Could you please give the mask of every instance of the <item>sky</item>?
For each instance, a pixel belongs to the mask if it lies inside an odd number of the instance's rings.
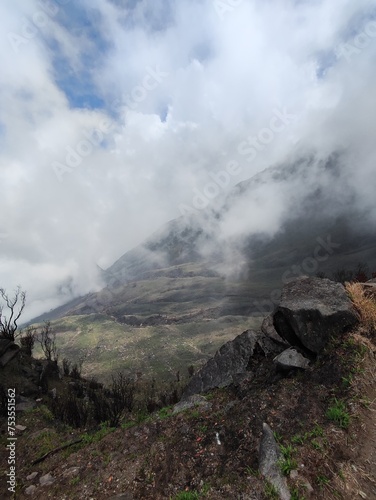
[[[376,6],[372,0],[149,0],[9,0],[0,3],[1,62],[0,83],[0,285],[10,291],[20,285],[28,294],[25,320],[67,301],[72,296],[98,289],[97,265],[105,268],[168,221],[183,214],[200,211],[218,195],[273,164],[306,150],[317,150],[322,157],[344,147],[351,151],[351,160],[342,175],[353,176],[360,199],[374,197],[374,155],[376,103]],[[266,220],[274,229],[278,224],[280,210],[274,209]]]

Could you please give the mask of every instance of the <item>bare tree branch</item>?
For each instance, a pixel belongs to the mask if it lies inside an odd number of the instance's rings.
[[[9,320],[3,312],[4,310],[4,305],[0,303],[0,337],[6,338],[10,340],[14,341],[16,331],[18,327],[17,323],[24,309],[26,301],[26,292],[21,290],[19,285],[16,290],[13,298],[10,298],[5,289],[0,287],[0,296],[9,311]]]

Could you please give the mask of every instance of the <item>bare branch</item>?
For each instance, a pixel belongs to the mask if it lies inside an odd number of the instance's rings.
[[[0,303],[0,336],[14,341],[16,331],[18,327],[17,323],[24,309],[26,301],[26,292],[21,290],[19,285],[16,290],[13,298],[10,298],[5,289],[0,287],[0,296],[9,311],[9,318],[3,313],[4,309],[4,305]]]

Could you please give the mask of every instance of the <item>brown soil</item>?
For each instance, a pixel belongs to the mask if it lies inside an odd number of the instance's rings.
[[[52,455],[38,465],[32,466],[32,461],[65,442],[73,441],[85,433],[57,425],[43,408],[18,416],[18,423],[28,427],[17,440],[17,459],[18,499],[106,499],[120,493],[128,493],[130,499],[174,499],[179,492],[198,492],[197,498],[220,499],[269,499],[265,480],[258,473],[258,450],[263,422],[267,422],[275,432],[281,445],[293,447],[294,473],[288,479],[290,488],[300,495],[296,498],[353,500],[357,498],[376,499],[375,454],[376,431],[375,422],[375,343],[362,331],[333,341],[310,369],[303,373],[276,374],[271,361],[259,356],[252,365],[253,377],[227,389],[217,389],[207,396],[213,407],[206,411],[192,410],[176,415],[166,410],[133,427],[117,429],[96,442],[80,444]],[[333,402],[333,397],[344,402],[352,420],[348,428],[342,428],[327,418],[326,411]],[[40,487],[38,478],[50,472],[56,481],[50,486]],[[25,495],[25,488],[34,483],[38,488],[32,498]],[[3,445],[0,454],[1,468],[5,474],[6,453]],[[38,472],[38,477],[31,482],[25,479],[32,471]],[[3,481],[0,491],[1,498],[9,498]],[[307,487],[313,490],[310,496]],[[3,440],[6,434],[3,426]]]

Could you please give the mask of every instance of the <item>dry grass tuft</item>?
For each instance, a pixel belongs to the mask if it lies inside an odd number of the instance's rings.
[[[359,313],[361,318],[362,324],[370,333],[374,333],[376,330],[376,302],[375,298],[371,296],[367,296],[364,287],[361,283],[346,283],[346,289],[350,296],[350,297]]]

